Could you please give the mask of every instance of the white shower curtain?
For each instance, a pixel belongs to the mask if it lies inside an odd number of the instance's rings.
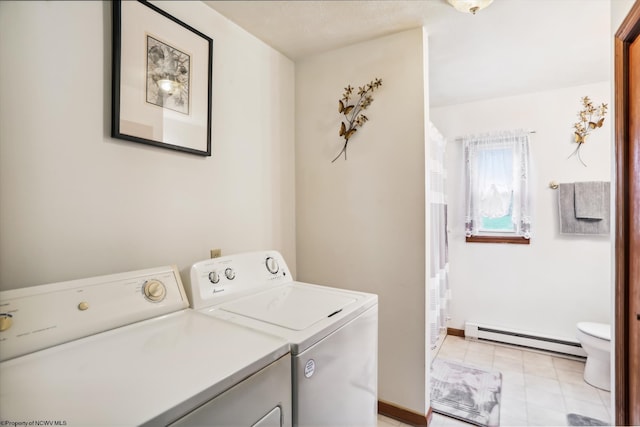
[[[446,329],[449,316],[448,306],[451,296],[448,279],[449,264],[448,257],[447,207],[445,158],[446,140],[431,122],[429,129],[430,161],[427,171],[428,175],[428,197],[430,209],[430,224],[429,229],[430,255],[429,300],[430,344],[432,349],[436,347],[442,331]]]

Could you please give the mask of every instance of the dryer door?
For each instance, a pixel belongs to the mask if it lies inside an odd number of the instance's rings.
[[[276,407],[251,427],[282,427],[282,412],[280,407]]]
[[[174,427],[209,426],[288,427],[292,426],[291,387],[291,362],[290,355],[288,354],[186,415],[170,425]]]

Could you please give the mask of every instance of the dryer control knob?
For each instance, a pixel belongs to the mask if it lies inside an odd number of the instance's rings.
[[[12,325],[13,322],[12,317],[10,314],[3,314],[1,315],[0,316],[0,331],[5,331],[9,329]]]
[[[267,257],[265,262],[267,270],[271,273],[274,274],[278,273],[279,269],[279,266],[277,260],[276,260],[272,257]]]
[[[210,282],[214,284],[215,284],[219,283],[220,279],[219,275],[217,271],[211,271],[208,276]]]
[[[144,283],[143,290],[144,294],[146,298],[153,302],[160,302],[165,298],[166,294],[166,289],[163,283],[158,280],[152,279],[154,280],[149,280]]]
[[[235,271],[231,268],[230,267],[225,269],[225,275],[227,279],[232,280],[235,278]]]

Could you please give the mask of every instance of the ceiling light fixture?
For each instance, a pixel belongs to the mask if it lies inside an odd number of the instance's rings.
[[[475,15],[478,11],[483,9],[487,7],[491,4],[493,0],[447,0],[454,8],[461,12],[470,13]]]

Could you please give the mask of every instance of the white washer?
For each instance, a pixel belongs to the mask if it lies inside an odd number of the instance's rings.
[[[291,421],[290,353],[286,340],[206,316],[190,309],[178,271],[173,265],[158,268],[11,290],[0,292],[0,409],[2,421],[12,425],[114,426],[164,425],[187,426],[290,426]]]
[[[190,280],[185,285],[193,308],[212,316],[285,338],[291,344],[293,392],[293,424],[300,426],[377,426],[377,359],[378,297],[374,294],[351,291],[293,281],[284,259],[278,251],[261,251],[228,256],[198,262],[191,267]]]

